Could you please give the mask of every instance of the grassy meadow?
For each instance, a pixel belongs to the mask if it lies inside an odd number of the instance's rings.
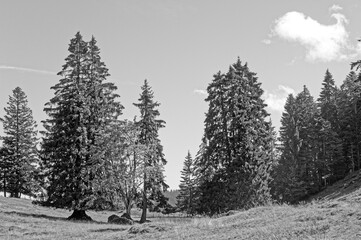
[[[254,208],[246,211],[232,212],[226,215],[215,218],[204,217],[188,218],[174,215],[167,217],[161,214],[149,213],[149,223],[143,224],[136,223],[131,226],[108,224],[106,219],[112,214],[119,214],[118,212],[102,211],[98,212],[92,211],[86,212],[93,218],[94,222],[79,222],[69,221],[65,219],[72,213],[68,210],[42,207],[33,204],[27,199],[17,199],[0,197],[0,239],[52,239],[56,240],[65,239],[151,239],[270,239],[278,240],[289,239],[361,239],[361,191],[360,186],[361,176],[357,173],[330,187],[310,201],[296,206],[285,205],[273,205]],[[133,214],[133,219],[138,220],[139,212],[135,210]]]

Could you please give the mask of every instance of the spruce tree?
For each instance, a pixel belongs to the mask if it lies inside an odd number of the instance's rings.
[[[302,140],[299,135],[299,127],[297,126],[296,105],[294,96],[290,94],[287,99],[284,107],[284,111],[281,118],[281,125],[279,133],[279,144],[278,148],[280,152],[280,157],[278,163],[273,172],[274,178],[273,186],[274,190],[274,198],[281,201],[292,202],[294,201],[300,196],[294,191],[299,189],[298,185],[300,184],[297,174],[298,168],[298,157],[301,145],[302,145]]]
[[[58,74],[61,78],[58,84],[52,87],[56,94],[46,105],[45,111],[50,118],[44,121],[45,128],[42,153],[48,181],[48,204],[59,207],[71,208],[74,212],[68,219],[90,219],[85,212],[94,195],[93,190],[93,184],[96,168],[104,159],[94,157],[102,155],[98,152],[106,150],[96,141],[104,132],[107,126],[117,119],[123,107],[116,99],[118,95],[113,92],[117,89],[113,83],[105,82],[109,75],[108,70],[100,57],[94,36],[89,43],[85,42],[79,31],[70,42],[68,50],[70,52],[62,69]]]
[[[337,109],[339,116],[339,135],[342,140],[342,154],[347,168],[339,174],[343,172],[346,174],[349,170],[354,171],[360,168],[361,162],[361,150],[359,133],[361,124],[361,84],[356,73],[351,71],[342,84],[337,98]]]
[[[274,141],[274,135],[271,122],[267,120],[268,114],[265,109],[266,105],[261,97],[263,93],[255,73],[251,72],[246,64],[242,65],[239,59],[236,63],[231,65],[227,74],[217,73],[207,89],[208,95],[206,100],[209,104],[209,109],[206,115],[204,137],[203,141],[207,146],[198,164],[203,168],[201,172],[208,175],[199,187],[201,192],[200,205],[208,206],[204,211],[210,214],[226,211],[230,209],[244,208],[265,203],[270,199],[270,190],[269,186],[271,179],[270,173],[273,165]]]
[[[214,169],[210,166],[206,167],[205,164],[207,162],[205,158],[206,156],[206,151],[207,145],[204,138],[203,137],[203,141],[199,147],[199,149],[194,160],[194,171],[193,169],[194,175],[194,192],[193,199],[195,210],[195,212],[200,213],[210,212],[208,205],[202,204],[201,205],[201,201],[206,202],[203,196],[206,191],[204,188],[211,181],[212,177],[214,174]]]
[[[139,138],[139,143],[144,145],[147,148],[145,172],[144,173],[142,197],[142,214],[140,222],[143,223],[146,221],[146,215],[148,203],[148,198],[156,198],[155,200],[165,199],[162,192],[168,187],[164,180],[163,167],[167,162],[164,157],[163,148],[160,141],[158,133],[160,128],[164,127],[165,121],[158,119],[160,114],[157,108],[160,104],[153,100],[154,94],[146,79],[141,89],[142,91],[138,100],[139,102],[133,104],[140,109],[140,119],[136,123],[140,131]]]
[[[350,151],[352,165],[351,167],[353,171],[361,169],[361,161],[360,138],[359,136],[361,124],[360,120],[361,118],[361,59],[351,63],[351,70],[355,69],[356,73],[352,71],[346,79],[345,84],[349,85],[351,92],[345,94],[349,96],[349,100],[351,103],[348,108],[354,109],[348,112],[353,114],[356,119],[352,122],[349,122],[349,125],[345,127],[353,129],[353,133],[349,134],[345,134],[349,140],[348,142],[350,142],[349,147],[344,149],[346,152]]]
[[[181,179],[179,187],[180,188],[180,192],[178,196],[177,197],[177,205],[180,210],[183,211],[187,212],[187,214],[194,214],[195,210],[195,197],[194,199],[195,191],[195,172],[194,161],[189,151],[184,161],[184,165],[182,170],[181,173]]]
[[[295,98],[290,94],[285,105],[285,110],[282,115],[279,141],[280,143],[279,149],[281,154],[278,164],[274,171],[275,181],[273,185],[275,198],[279,200],[293,203],[304,199],[308,196],[321,190],[323,182],[322,177],[330,173],[331,159],[330,154],[333,155],[330,146],[335,137],[332,133],[330,122],[321,117],[321,113],[305,85],[302,91]],[[325,152],[326,148],[330,152]]]
[[[4,118],[0,118],[0,120],[3,124],[4,136],[0,138],[3,140],[3,147],[1,153],[1,171],[3,171],[3,186],[4,191],[9,191],[11,197],[19,198],[21,194],[33,195],[37,189],[37,184],[34,180],[39,162],[38,163],[37,140],[36,122],[33,119],[32,112],[28,105],[27,96],[20,87],[16,87],[13,91],[13,95],[9,97],[8,106],[4,108],[5,112]]]
[[[330,73],[328,69],[327,68],[324,79],[322,84],[323,86],[321,90],[319,98],[317,99],[319,108],[320,108],[321,112],[321,117],[326,120],[330,122],[335,130],[337,129],[337,113],[336,104],[337,88],[331,73]]]
[[[12,165],[10,158],[11,155],[9,151],[4,147],[0,147],[0,185],[1,183],[0,189],[2,189],[4,197],[7,197],[7,195],[9,180],[11,177],[10,172]]]
[[[340,179],[345,175],[346,164],[344,159],[342,156],[342,143],[340,135],[340,125],[338,113],[337,108],[337,104],[338,90],[336,86],[331,73],[327,69],[322,85],[323,85],[318,100],[318,106],[320,110],[321,124],[322,125],[319,134],[319,138],[320,150],[319,159],[322,159],[323,165],[322,171],[324,175],[323,178],[327,178],[330,183]]]
[[[303,182],[303,184],[301,188],[304,193],[304,196],[306,196],[317,190],[319,186],[317,178],[319,177],[314,174],[317,172],[316,163],[317,156],[318,150],[316,144],[317,128],[318,122],[316,122],[316,114],[318,114],[317,106],[314,100],[306,86],[304,86],[303,91],[296,96],[296,109],[297,119],[299,131],[299,136],[302,140],[302,144],[298,155],[299,173],[298,171],[299,180]]]

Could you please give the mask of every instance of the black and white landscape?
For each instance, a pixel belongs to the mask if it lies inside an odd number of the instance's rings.
[[[61,1],[13,1],[3,0],[0,9],[0,239],[356,239],[360,238],[361,154],[361,73],[360,4],[356,1],[299,1],[185,1],[167,0],[105,1],[71,0]]]

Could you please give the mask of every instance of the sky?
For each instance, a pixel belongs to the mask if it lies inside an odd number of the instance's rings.
[[[357,41],[361,36],[361,18],[359,1],[304,0],[300,1],[278,0],[271,1],[213,0],[67,0],[60,1],[49,0],[0,0],[0,116],[4,116],[3,108],[7,106],[8,98],[17,86],[21,87],[28,97],[29,105],[38,124],[38,130],[42,130],[41,121],[48,118],[43,111],[44,105],[55,94],[50,88],[60,80],[56,73],[60,71],[68,54],[68,44],[79,30],[87,42],[94,35],[101,50],[101,56],[111,75],[108,80],[116,84],[121,103],[125,106],[122,118],[131,119],[140,112],[132,103],[137,102],[144,79],[148,80],[154,92],[154,99],[160,103],[160,118],[166,121],[166,127],[160,130],[160,137],[168,163],[165,167],[166,180],[171,189],[177,189],[184,160],[188,151],[195,157],[203,135],[205,114],[208,107],[205,101],[207,86],[218,71],[227,72],[230,65],[240,58],[243,63],[247,62],[250,70],[256,73],[264,91],[264,98],[274,126],[278,129],[283,108],[287,95],[291,93],[298,94],[306,84],[313,96],[317,99],[326,70],[331,72],[337,85],[341,84],[350,70],[350,63],[361,58],[361,46]],[[4,132],[0,125],[0,136]]]

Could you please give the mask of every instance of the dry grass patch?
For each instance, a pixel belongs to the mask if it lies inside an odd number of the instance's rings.
[[[49,208],[33,205],[29,200],[19,199],[0,198],[0,239],[52,239],[56,240],[65,239],[100,239],[111,240],[132,239],[136,240],[151,239],[247,239],[269,239],[273,240],[298,239],[361,239],[361,204],[359,200],[361,195],[361,191],[352,191],[348,195],[332,200],[315,201],[296,206],[278,205],[259,207],[244,211],[234,211],[229,215],[216,218],[205,217],[189,218],[176,215],[168,217],[153,213],[149,215],[151,222],[144,224],[136,224],[132,226],[127,226],[107,224],[107,217],[115,213],[106,211],[102,212],[91,211],[87,212],[96,222],[76,222],[65,219],[72,213],[66,210]],[[136,210],[132,216],[136,219],[138,215]]]

